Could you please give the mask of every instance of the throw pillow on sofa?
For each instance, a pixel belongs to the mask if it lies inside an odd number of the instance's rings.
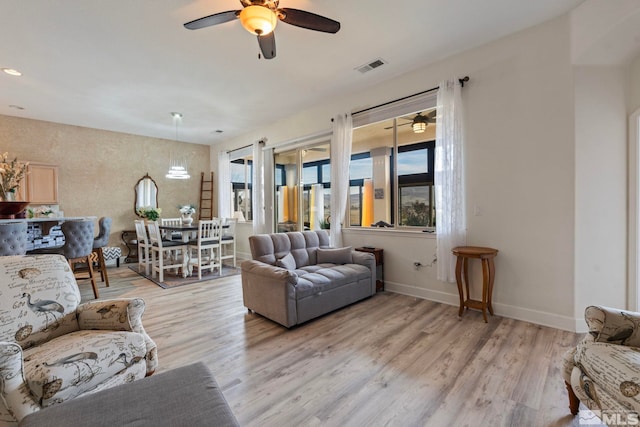
[[[320,248],[317,249],[317,263],[348,264],[352,263],[352,248],[350,245],[349,247],[339,248],[332,248],[328,249]]]
[[[284,268],[288,270],[295,270],[296,268],[296,263],[294,258],[291,253],[288,253],[288,254],[281,258],[276,261],[276,266]]]

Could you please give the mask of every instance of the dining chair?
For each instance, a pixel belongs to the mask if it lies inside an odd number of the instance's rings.
[[[155,278],[157,271],[160,283],[164,281],[164,270],[184,268],[183,261],[187,251],[187,244],[181,241],[173,241],[163,240],[157,221],[147,223],[149,237],[151,256],[151,267],[152,277]]]
[[[237,218],[224,218],[222,223],[223,227],[222,230],[220,255],[220,260],[221,264],[224,259],[233,259],[233,267],[236,267],[236,246],[235,231],[237,222]],[[231,252],[228,250],[231,249]]]
[[[160,225],[167,226],[178,226],[182,225],[182,220],[179,216],[178,218],[160,218]],[[182,232],[175,232],[171,231],[161,230],[164,240],[182,240]]]
[[[101,280],[105,283],[106,287],[109,287],[109,281],[106,266],[103,249],[108,243],[112,221],[112,218],[108,217],[101,217],[98,222],[99,228],[99,235],[93,239],[93,250],[94,256],[91,258],[97,258],[97,263],[101,276]]]
[[[22,255],[26,254],[27,248],[27,224],[24,220],[20,222],[12,222],[0,224],[0,256],[17,255]]]
[[[196,240],[189,241],[189,269],[194,265],[198,267],[198,279],[202,280],[202,269],[208,269],[213,273],[213,269],[217,268],[220,276],[222,273],[222,269],[220,257],[221,227],[221,222],[218,218],[211,220],[201,220],[198,224],[198,231]]]
[[[90,258],[93,251],[94,233],[94,220],[70,220],[62,223],[61,228],[65,238],[65,242],[61,249],[62,253],[68,261],[72,271],[75,275],[76,264],[86,265],[93,289],[94,297],[99,299],[99,292],[97,287],[91,259]]]
[[[145,275],[149,277],[151,265],[150,254],[150,244],[145,222],[144,220],[134,220],[135,227],[138,252],[138,272],[140,272],[143,266],[145,273]]]

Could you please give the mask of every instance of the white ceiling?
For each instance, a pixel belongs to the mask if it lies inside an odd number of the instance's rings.
[[[15,78],[0,72],[0,114],[169,139],[175,139],[175,128],[170,112],[177,111],[184,114],[177,139],[193,143],[210,144],[239,135],[347,91],[360,91],[379,82],[563,14],[580,4],[582,0],[399,0],[385,2],[376,0],[281,0],[280,6],[305,10],[341,21],[341,31],[334,35],[302,29],[281,22],[275,30],[277,57],[271,60],[258,60],[258,41],[236,21],[194,31],[184,29],[183,23],[214,13],[242,8],[238,0],[26,0],[0,0],[0,68],[16,68],[24,74]],[[383,58],[388,64],[365,75],[353,69],[377,58]]]

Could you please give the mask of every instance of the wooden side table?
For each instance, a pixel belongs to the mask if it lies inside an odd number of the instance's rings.
[[[123,230],[121,234],[121,240],[125,245],[127,249],[127,253],[125,257],[125,263],[133,263],[138,262],[137,243],[137,235],[135,230]]]
[[[383,253],[383,249],[379,248],[365,247],[354,248],[356,251],[372,253],[374,255],[376,263],[376,292],[384,291],[384,272]]]
[[[461,246],[452,249],[453,254],[457,257],[456,264],[456,278],[460,301],[459,316],[461,317],[465,308],[473,308],[482,310],[484,321],[488,323],[486,312],[487,308],[491,315],[494,315],[491,303],[495,271],[493,259],[500,252],[496,249],[485,247],[465,246]],[[482,292],[482,301],[474,300],[470,298],[469,290],[468,261],[470,258],[480,259],[482,264],[483,281]],[[463,279],[466,292],[466,298],[463,290]]]

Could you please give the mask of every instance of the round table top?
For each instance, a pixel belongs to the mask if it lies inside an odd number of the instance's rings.
[[[496,256],[499,251],[496,249],[487,247],[469,246],[460,246],[452,249],[452,253],[456,256],[481,258],[484,257],[492,257]]]

